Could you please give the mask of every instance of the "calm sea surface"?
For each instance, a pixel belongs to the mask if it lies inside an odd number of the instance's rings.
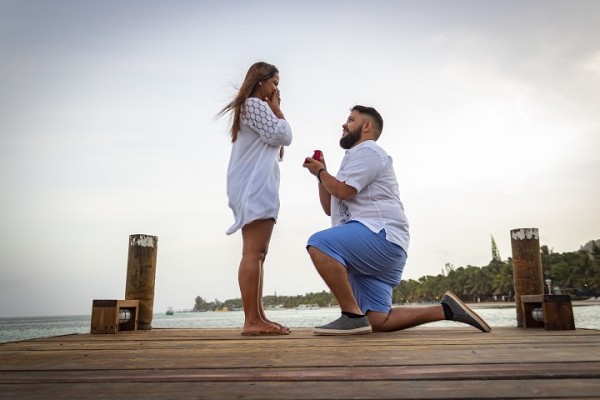
[[[78,316],[4,318],[0,318],[0,343],[36,338],[65,335],[90,332],[91,315]],[[243,312],[239,311],[226,312],[175,312],[173,316],[168,316],[163,313],[154,315],[152,323],[153,328],[241,328],[243,321]],[[303,310],[287,309],[266,311],[270,319],[291,327],[311,327],[329,322],[333,319],[337,318],[340,312],[338,308],[323,308],[312,310]],[[516,311],[514,306],[504,307],[497,307],[473,306],[474,310],[492,326],[516,326]],[[600,329],[600,305],[596,304],[592,305],[573,305],[576,328]],[[456,326],[463,325],[453,322],[444,321],[427,324],[422,327],[447,326]]]

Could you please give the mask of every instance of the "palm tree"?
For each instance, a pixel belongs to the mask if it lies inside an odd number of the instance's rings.
[[[507,295],[511,298],[514,292],[514,282],[512,260],[503,263],[499,267],[497,272],[493,277],[492,281],[493,295]]]

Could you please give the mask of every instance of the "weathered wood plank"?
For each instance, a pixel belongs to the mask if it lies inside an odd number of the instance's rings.
[[[528,379],[556,379],[575,378],[596,379],[600,378],[600,362],[583,363],[578,361],[566,363],[518,363],[504,364],[393,366],[384,368],[377,366],[362,367],[266,368],[208,368],[186,369],[144,369],[130,370],[116,369],[104,370],[100,374],[98,370],[32,371],[14,371],[0,372],[0,384],[13,383],[87,383],[104,382],[108,383],[125,382],[157,382],[161,381],[178,382],[212,382],[223,381],[227,382],[288,381],[344,381],[407,380],[466,380],[479,379],[483,380]]]
[[[485,335],[478,332],[451,329],[452,336],[432,329],[418,334],[410,334],[402,332],[390,333],[377,333],[365,336],[343,337],[325,337],[313,336],[308,330],[294,331],[291,336],[273,337],[242,337],[231,330],[214,333],[196,329],[182,332],[178,329],[171,334],[166,330],[143,331],[138,334],[125,332],[114,335],[94,335],[84,334],[0,344],[0,348],[24,350],[34,350],[55,349],[57,345],[62,349],[103,348],[126,349],[135,346],[155,347],[159,348],[187,346],[191,342],[200,341],[208,345],[228,347],[252,342],[252,346],[270,345],[275,341],[285,341],[285,346],[304,346],[317,344],[324,347],[344,347],[350,342],[354,345],[385,346],[442,345],[446,346],[463,345],[472,343],[476,345],[487,344],[510,344],[565,343],[566,336],[569,343],[600,343],[600,336],[596,330],[577,330],[575,335],[556,334],[552,331],[495,328],[493,332]]]
[[[5,399],[46,400],[78,399],[82,400],[103,398],[136,400],[171,399],[231,399],[242,398],[248,400],[354,399],[372,400],[381,399],[521,399],[529,398],[552,399],[597,399],[600,392],[600,381],[588,379],[566,379],[562,380],[499,380],[492,383],[479,380],[455,381],[427,381],[317,382],[243,382],[233,385],[229,382],[188,382],[184,384],[176,382],[128,383],[116,383],[44,384],[38,385],[20,384],[2,385],[0,389]]]
[[[142,341],[147,340],[151,341],[161,337],[172,339],[181,338],[196,338],[206,340],[274,340],[289,340],[301,337],[320,341],[329,339],[338,340],[346,339],[342,337],[335,337],[313,336],[310,329],[304,328],[293,328],[292,335],[287,336],[249,337],[241,337],[239,329],[193,328],[188,329],[156,328],[148,331],[126,332],[121,332],[117,334],[77,334],[35,339],[18,342],[0,344],[0,346],[17,343],[34,343],[65,341],[87,341],[92,340],[96,342],[107,341],[113,341],[118,342],[130,339]],[[407,338],[418,338],[439,339],[459,341],[465,335],[477,337],[484,339],[499,333],[504,338],[561,337],[598,336],[598,330],[588,329],[578,329],[574,331],[546,331],[542,329],[522,329],[511,327],[494,327],[490,334],[483,334],[476,330],[457,323],[455,327],[419,327],[396,332],[379,334],[381,341],[386,338],[394,340],[398,337]],[[374,335],[359,336],[363,340],[367,340]],[[452,331],[452,335],[447,334]]]
[[[464,364],[488,364],[518,362],[523,363],[565,362],[576,360],[582,362],[600,362],[600,345],[593,352],[587,345],[573,345],[568,343],[561,346],[540,344],[533,346],[486,346],[453,347],[449,348],[420,346],[409,348],[378,347],[359,350],[352,346],[340,347],[333,349],[318,347],[293,348],[281,346],[268,347],[238,346],[216,349],[208,346],[173,349],[102,350],[23,352],[3,352],[1,370],[31,369],[32,365],[41,366],[46,370],[67,369],[100,369],[115,367],[115,360],[119,360],[118,369],[157,368],[194,368],[209,365],[214,365],[224,368],[288,367],[295,366],[309,367],[322,366],[360,366],[377,365],[381,366],[437,364],[441,365]]]

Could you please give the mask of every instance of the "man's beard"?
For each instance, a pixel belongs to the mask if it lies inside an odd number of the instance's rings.
[[[349,130],[347,135],[342,137],[339,143],[342,148],[347,150],[351,148],[361,139],[362,135],[362,126],[352,131]]]

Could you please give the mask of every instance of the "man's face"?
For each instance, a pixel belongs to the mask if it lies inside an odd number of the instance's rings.
[[[352,111],[349,116],[347,120],[343,125],[343,131],[342,136],[340,140],[340,146],[344,149],[349,149],[353,147],[362,137],[363,123],[362,119],[360,115],[357,111]]]

